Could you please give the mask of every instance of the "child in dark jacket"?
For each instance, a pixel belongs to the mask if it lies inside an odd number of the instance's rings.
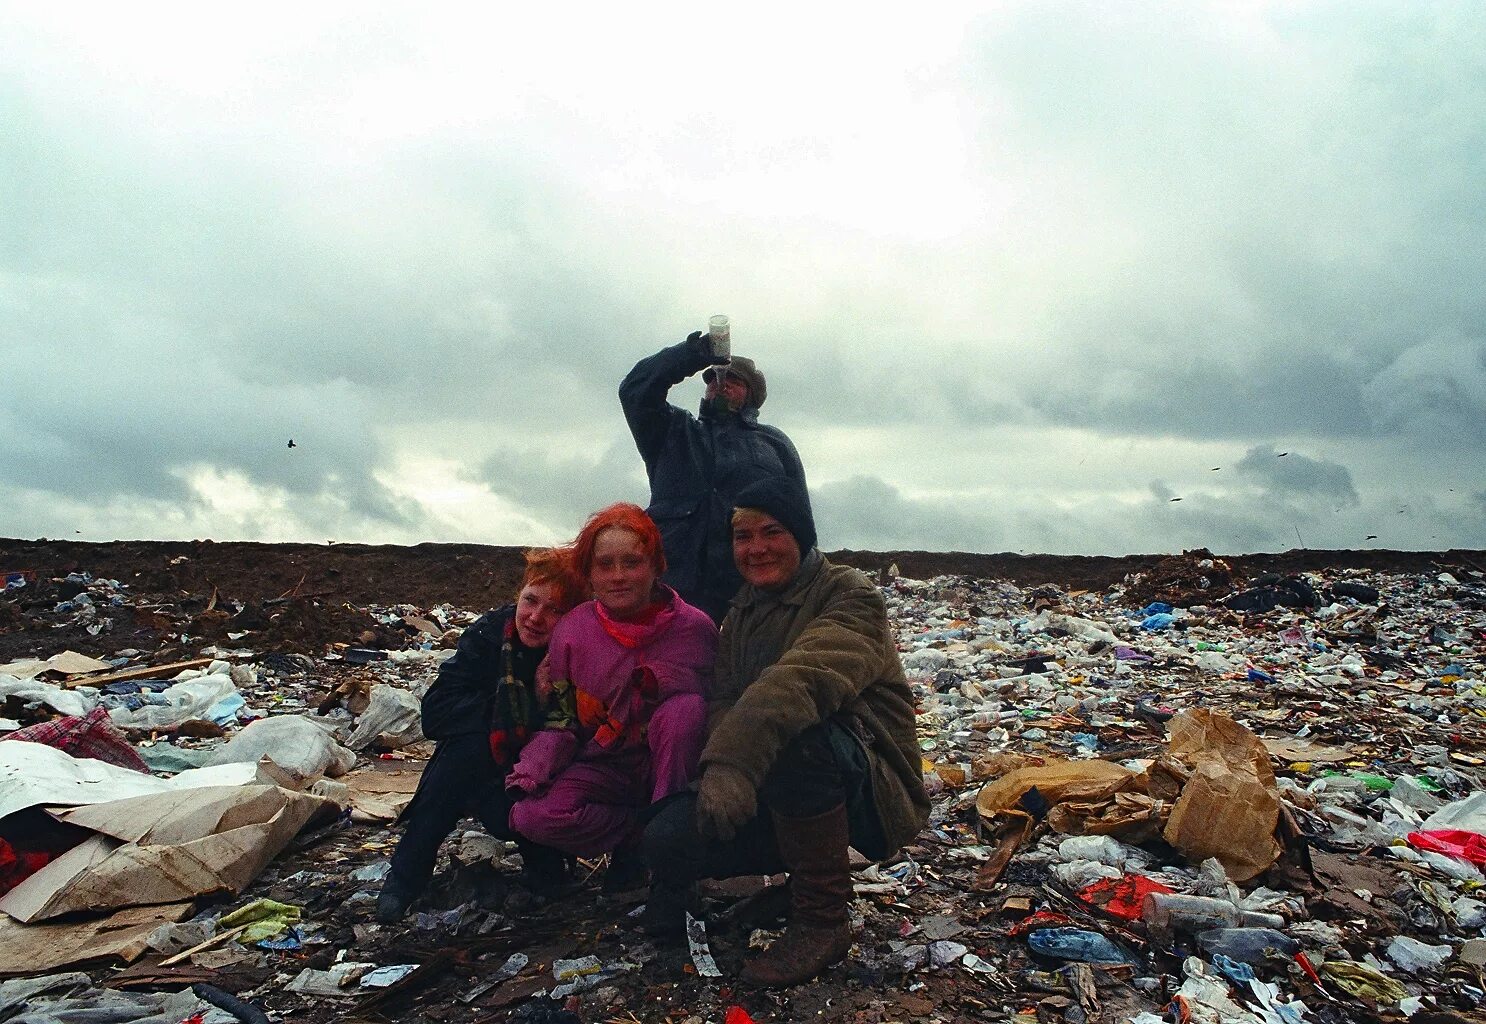
[[[517,840],[527,877],[536,884],[552,883],[562,875],[562,854],[517,837],[508,823],[515,794],[507,792],[505,780],[528,740],[544,726],[550,712],[551,696],[541,673],[551,634],[561,616],[581,600],[586,592],[567,548],[527,551],[527,567],[516,602],[485,614],[462,634],[455,655],[445,661],[422,703],[422,725],[425,736],[438,742],[414,796],[400,818],[406,829],[391,860],[391,869],[378,898],[376,917],[385,924],[401,919],[431,879],[439,847],[463,816],[473,813],[494,837]]]

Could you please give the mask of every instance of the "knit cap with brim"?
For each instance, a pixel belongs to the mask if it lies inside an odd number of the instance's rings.
[[[703,379],[709,383],[718,371],[724,371],[737,376],[746,383],[749,393],[749,404],[756,408],[762,407],[767,396],[767,385],[765,376],[757,368],[753,360],[746,357],[734,356],[726,366],[712,366],[703,371]]]
[[[809,552],[817,543],[816,530],[808,494],[800,484],[783,477],[771,477],[751,484],[741,490],[734,500],[734,509],[751,509],[764,512],[776,519],[790,532],[799,545],[802,555]]]

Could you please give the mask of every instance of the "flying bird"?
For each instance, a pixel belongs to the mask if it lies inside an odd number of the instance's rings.
[[[1364,538],[1367,540],[1377,539],[1379,535],[1368,535]]]
[[[1213,467],[1210,471],[1214,472],[1218,471],[1223,467]]]
[[[1184,499],[1181,497],[1175,497],[1170,499],[1171,502],[1178,502]]]
[[[1290,453],[1286,452],[1280,452],[1282,453],[1277,453],[1277,457],[1284,457],[1288,455]]]
[[[287,442],[287,447],[291,449],[297,447],[296,442],[291,438]]]

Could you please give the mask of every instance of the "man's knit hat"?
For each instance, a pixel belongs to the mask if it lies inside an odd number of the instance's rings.
[[[734,509],[755,509],[766,513],[779,521],[792,535],[799,545],[802,555],[806,554],[816,545],[817,539],[809,497],[802,485],[784,477],[771,477],[750,484],[739,492],[734,501]]]
[[[766,399],[767,391],[766,377],[758,370],[753,360],[746,357],[734,356],[726,366],[712,366],[703,371],[703,380],[709,383],[718,371],[734,374],[743,380],[748,387],[749,397],[748,404],[759,409]]]

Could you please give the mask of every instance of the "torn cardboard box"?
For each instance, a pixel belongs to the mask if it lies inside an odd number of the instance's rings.
[[[1020,768],[987,784],[977,796],[977,809],[983,818],[1000,820],[1017,813],[1043,813],[1050,829],[1067,834],[1103,834],[1136,844],[1160,836],[1194,864],[1215,856],[1232,881],[1248,881],[1271,866],[1283,850],[1276,833],[1281,803],[1266,747],[1253,733],[1227,716],[1191,708],[1175,716],[1169,724],[1170,743],[1165,753],[1140,773],[1104,760],[1050,760],[1043,766]]]
[[[36,872],[0,899],[0,910],[23,922],[44,920],[69,912],[177,902],[217,892],[239,893],[316,814],[337,814],[334,802],[270,785],[195,788],[179,793],[154,794],[101,803],[55,814],[59,820],[88,829],[97,834]]]

